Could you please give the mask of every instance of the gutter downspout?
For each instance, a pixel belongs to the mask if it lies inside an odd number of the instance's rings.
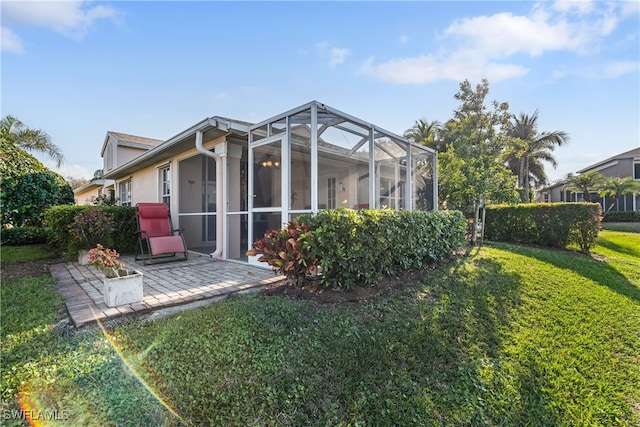
[[[195,145],[198,152],[214,159],[216,163],[216,249],[210,256],[213,258],[219,258],[223,250],[222,238],[223,232],[223,193],[222,189],[223,181],[223,177],[222,158],[213,152],[206,150],[203,146],[203,134],[202,130],[196,130],[196,141]]]

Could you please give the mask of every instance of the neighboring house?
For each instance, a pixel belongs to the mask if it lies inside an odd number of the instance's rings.
[[[115,132],[108,131],[102,146],[101,155],[103,159],[103,167],[102,174],[112,170],[132,160],[164,142],[161,140]],[[114,187],[115,181],[106,179],[100,177],[92,180],[87,184],[74,190],[74,197],[77,205],[91,204],[94,199],[102,195],[108,195],[108,191],[115,191]]]
[[[171,209],[174,226],[183,230],[189,250],[207,254],[213,257],[256,263],[255,259],[247,259],[246,252],[252,243],[262,238],[268,229],[278,228],[298,215],[341,206],[354,208],[435,209],[437,205],[437,157],[433,150],[413,143],[398,135],[317,102],[317,100],[255,124],[217,116],[207,118],[125,163],[107,165],[106,146],[102,151],[105,164],[103,179],[115,181],[115,192],[120,204],[134,206],[140,202],[166,202]]]
[[[580,174],[591,171],[595,171],[599,172],[606,177],[633,177],[635,181],[640,181],[640,148],[636,148],[604,160],[577,171]],[[583,201],[582,193],[576,193],[566,190],[566,181],[563,180],[540,191],[540,201],[547,202],[570,202]],[[617,204],[613,207],[612,211],[631,211],[640,210],[640,194],[629,194],[618,200]],[[595,189],[591,194],[591,200],[596,200],[602,205],[604,210],[608,209],[613,200],[609,197],[600,197]]]
[[[112,191],[115,181],[111,180],[97,179],[92,179],[91,181],[84,185],[73,190],[75,202],[78,205],[91,205],[99,197],[103,195],[110,196],[109,191]]]

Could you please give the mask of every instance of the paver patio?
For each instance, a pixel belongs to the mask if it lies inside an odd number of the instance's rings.
[[[284,276],[275,276],[271,270],[235,262],[214,260],[207,256],[190,254],[188,261],[170,262],[148,265],[135,261],[133,256],[122,256],[121,261],[129,268],[143,272],[143,301],[110,308],[104,302],[102,274],[93,266],[83,266],[75,262],[62,263],[51,266],[51,273],[57,284],[60,292],[64,297],[67,310],[74,325],[78,328],[97,320],[110,320],[121,316],[140,314],[164,308],[217,298],[252,289],[259,289],[283,280]]]

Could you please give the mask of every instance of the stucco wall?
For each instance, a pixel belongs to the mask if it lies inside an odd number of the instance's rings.
[[[617,160],[617,164],[608,167],[603,169],[598,170],[601,174],[607,177],[623,177],[632,176],[633,170],[633,159],[620,159],[622,160]]]
[[[92,204],[91,197],[95,198],[99,196],[100,187],[96,187],[91,189],[74,194],[74,198],[76,205],[88,205]]]
[[[187,191],[188,184],[181,185],[179,177],[179,167],[180,161],[201,155],[195,148],[188,150],[173,157],[169,160],[164,160],[145,168],[139,170],[130,175],[131,181],[131,201],[133,206],[141,202],[157,202],[161,201],[160,188],[160,168],[170,164],[171,174],[171,204],[170,208],[174,227],[180,227],[178,214],[179,210],[179,201],[180,191]],[[202,144],[209,150],[219,143],[224,142],[224,136],[215,140],[209,141]],[[202,179],[201,163],[197,162],[198,166],[189,171],[197,175],[200,182]],[[126,177],[127,178],[118,180],[118,183],[130,178]],[[200,191],[200,184],[198,183],[197,190]],[[198,229],[193,232],[199,233]]]
[[[117,151],[116,163],[116,167],[124,164],[143,154],[149,150],[130,147],[118,146]]]

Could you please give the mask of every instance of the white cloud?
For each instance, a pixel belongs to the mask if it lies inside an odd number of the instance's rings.
[[[329,50],[330,59],[329,63],[331,68],[335,68],[338,65],[342,64],[350,53],[349,49],[343,48],[338,48],[334,47]]]
[[[514,16],[510,13],[501,13],[489,16],[483,16],[457,21],[445,30],[445,35],[452,36],[460,39],[464,43],[470,44],[475,49],[490,57],[503,57],[522,52],[533,56],[537,56],[548,50],[575,49],[580,42],[579,38],[575,38],[570,26],[564,22],[553,24],[547,22],[548,16],[544,13],[535,13],[531,16]]]
[[[4,25],[13,37],[12,41],[20,41],[17,35],[9,28],[15,25],[27,25],[47,28],[65,36],[77,39],[84,37],[92,25],[100,19],[110,19],[116,21],[120,18],[120,12],[110,6],[100,5],[90,6],[92,2],[84,1],[8,1],[1,4]],[[5,32],[3,27],[3,51],[5,43]]]
[[[62,177],[67,178],[67,177],[89,179],[93,178],[95,170],[90,172],[86,167],[79,165],[75,165],[64,164],[59,167],[56,166],[55,162],[48,160],[43,161],[43,163],[47,168],[61,175]]]
[[[617,61],[604,65],[602,72],[599,76],[606,78],[615,78],[629,73],[636,72],[640,69],[640,64],[636,61]]]
[[[574,0],[559,0],[552,5],[552,9],[562,13],[569,13],[574,12],[583,15],[588,14],[594,10],[594,2],[587,0],[582,0],[578,1]]]
[[[346,48],[337,47],[333,46],[327,41],[315,43],[316,54],[323,59],[328,59],[329,65],[333,70],[337,66],[344,63],[346,57],[350,55],[351,51]]]
[[[446,79],[457,81],[461,81],[465,79],[478,80],[486,78],[493,82],[498,82],[510,78],[526,74],[529,70],[519,65],[493,62],[487,62],[466,52],[460,52],[455,56],[440,58],[433,55],[424,55],[417,57],[391,60],[374,66],[374,58],[369,58],[361,67],[360,74],[371,75],[380,80],[397,84],[424,84]]]
[[[1,49],[2,51],[11,52],[19,54],[23,53],[24,51],[23,45],[21,39],[12,31],[9,28],[3,27],[1,29],[1,39],[2,37]]]
[[[529,71],[527,67],[518,64],[514,56],[524,54],[535,58],[552,51],[566,51],[585,56],[598,50],[605,43],[605,37],[615,30],[623,18],[631,13],[626,5],[617,3],[597,3],[586,1],[560,1],[555,3],[536,3],[528,15],[515,15],[511,13],[501,13],[460,19],[452,23],[439,38],[441,45],[436,52],[405,58],[395,58],[378,63],[371,57],[361,65],[360,74],[367,75],[379,80],[399,84],[423,84],[445,79],[457,80],[487,78],[491,81],[499,81],[523,75]],[[634,70],[629,63],[621,63],[606,71],[605,76],[620,75]],[[553,78],[559,78],[560,74],[555,74]]]

